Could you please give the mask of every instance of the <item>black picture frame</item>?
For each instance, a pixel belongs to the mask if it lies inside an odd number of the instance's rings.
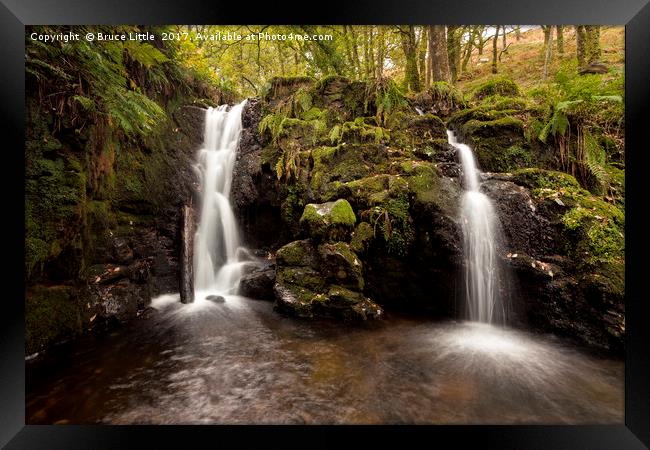
[[[349,441],[352,434],[359,434],[365,445],[377,442],[409,445],[416,438],[426,438],[427,445],[439,446],[444,440],[456,447],[471,442],[484,448],[640,449],[650,447],[650,391],[649,300],[645,294],[645,258],[648,248],[642,224],[645,209],[644,182],[645,157],[650,149],[644,138],[650,92],[650,5],[647,0],[614,1],[610,0],[491,0],[390,2],[385,0],[349,2],[336,1],[303,3],[290,8],[276,1],[259,5],[219,0],[189,2],[145,0],[134,1],[118,0],[2,0],[0,7],[0,47],[2,51],[0,75],[1,103],[5,143],[1,156],[4,166],[2,198],[10,208],[3,216],[4,246],[12,246],[4,255],[3,283],[10,286],[1,303],[0,323],[0,444],[9,449],[138,448],[189,448],[196,438],[213,446],[223,444],[227,439],[247,448],[255,441],[267,447],[274,440],[285,445],[332,447],[338,441]],[[25,426],[25,384],[23,263],[18,261],[24,254],[24,156],[24,26],[35,24],[138,24],[193,24],[197,23],[272,24],[294,23],[315,24],[384,24],[407,23],[469,24],[486,23],[531,24],[606,24],[626,26],[626,254],[626,317],[625,426],[339,426],[285,427],[237,426]]]

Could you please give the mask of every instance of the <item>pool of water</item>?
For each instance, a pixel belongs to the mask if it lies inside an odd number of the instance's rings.
[[[271,303],[233,296],[221,304],[204,301],[189,305],[179,304],[178,296],[167,295],[153,301],[156,311],[114,332],[98,336],[87,336],[26,362],[26,419],[29,424],[61,423],[154,424],[588,424],[624,423],[624,362],[591,355],[558,338],[466,322],[442,321],[391,314],[379,323],[356,325],[294,319],[274,313]]]

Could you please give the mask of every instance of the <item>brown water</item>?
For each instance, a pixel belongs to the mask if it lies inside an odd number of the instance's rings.
[[[154,302],[158,312],[102,337],[88,336],[27,363],[27,420],[28,424],[61,423],[168,424],[303,424],[470,424],[541,423],[546,424],[623,423],[624,378],[622,361],[596,358],[554,338],[466,322],[437,322],[430,319],[390,315],[381,323],[355,326],[323,321],[305,321],[284,317],[272,311],[271,303],[229,296],[225,304],[202,303],[181,306],[176,297],[166,296]]]

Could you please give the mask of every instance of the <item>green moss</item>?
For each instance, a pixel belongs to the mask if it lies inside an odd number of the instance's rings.
[[[34,286],[26,293],[25,316],[25,348],[26,354],[32,354],[56,342],[75,336],[82,331],[81,315],[77,292],[74,288],[66,286],[54,286],[50,287]]]
[[[353,226],[356,222],[356,217],[348,201],[343,199],[340,199],[335,202],[331,210],[331,224],[336,225]]]
[[[314,257],[314,250],[309,241],[305,240],[295,241],[285,245],[277,251],[276,256],[278,265],[285,266],[314,266],[315,262]]]
[[[70,154],[65,157],[58,156],[54,160],[38,157],[27,161],[25,187],[25,225],[26,229],[25,244],[25,266],[27,278],[40,274],[46,261],[57,257],[66,248],[79,246],[85,217],[86,185],[86,175],[77,159]]]
[[[352,238],[350,243],[350,247],[354,252],[358,253],[362,253],[367,250],[374,237],[373,227],[367,222],[360,222],[352,234]]]
[[[504,77],[493,77],[476,88],[473,94],[473,99],[481,99],[488,96],[497,95],[514,97],[520,95],[520,90],[516,83],[509,79]]]
[[[525,168],[513,172],[513,181],[517,183],[525,186],[531,189],[548,188],[558,189],[563,188],[580,189],[580,185],[574,177],[563,172],[534,168]]]
[[[306,228],[312,237],[319,239],[344,240],[356,223],[356,217],[348,201],[343,199],[339,199],[334,202],[329,202],[321,204],[310,204],[306,205],[302,216],[299,223]]]
[[[319,272],[310,267],[278,267],[276,274],[277,280],[282,283],[308,289],[310,293],[321,291],[325,285],[325,281]],[[303,301],[309,299],[303,298]]]

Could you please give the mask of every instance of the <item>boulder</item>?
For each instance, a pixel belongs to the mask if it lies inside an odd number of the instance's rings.
[[[271,263],[267,263],[253,269],[248,273],[242,276],[239,286],[239,294],[248,297],[255,299],[268,300],[273,300],[274,296],[273,287],[276,279],[275,264]]]
[[[348,240],[356,222],[356,217],[349,202],[343,198],[335,201],[318,204],[310,204],[306,205],[302,216],[299,223],[306,228],[308,234],[316,240],[327,240],[331,241]]]
[[[358,257],[346,242],[323,242],[316,247],[311,240],[291,242],[278,250],[276,258],[276,275],[273,287],[276,310],[301,317],[323,317],[340,318],[346,320],[363,320],[380,317],[382,313],[381,308],[364,295],[363,265]]]

